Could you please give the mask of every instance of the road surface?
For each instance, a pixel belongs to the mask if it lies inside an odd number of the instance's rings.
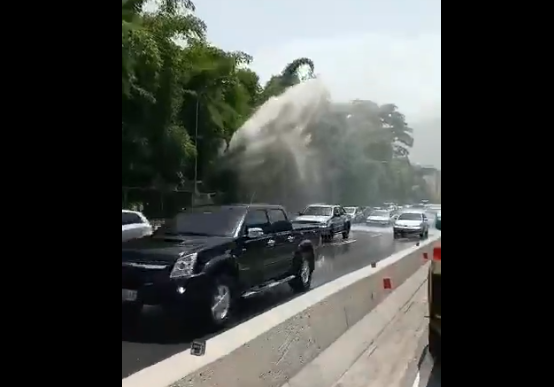
[[[433,360],[428,351],[427,334],[427,330],[426,330],[420,341],[418,349],[419,358],[411,363],[405,376],[401,387],[441,387],[441,369],[439,365],[434,364]]]
[[[212,337],[218,333],[203,332],[196,328],[177,326],[173,323],[165,320],[161,314],[155,309],[147,309],[143,312],[143,316],[136,326],[129,326],[122,318],[122,379],[138,371],[161,361],[175,354],[186,350],[193,339]],[[375,262],[379,261],[389,256],[393,253],[414,245],[415,242],[406,240],[394,241],[391,228],[370,228],[363,225],[354,225],[349,240],[343,241],[341,236],[336,236],[333,242],[324,245],[320,250],[313,277],[312,284],[314,288]],[[245,321],[282,303],[289,301],[293,296],[286,284],[273,290],[249,299],[245,301],[231,327]]]

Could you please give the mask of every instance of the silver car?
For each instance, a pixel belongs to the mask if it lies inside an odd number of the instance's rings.
[[[153,230],[152,226],[143,214],[137,211],[122,210],[122,243],[129,240],[141,238],[152,234]]]
[[[335,234],[341,233],[344,240],[349,237],[352,222],[343,207],[338,205],[314,204],[309,206],[302,212],[299,215],[293,222],[297,224],[304,224],[317,225],[321,230],[322,236],[325,241],[329,241],[332,240]]]
[[[366,223],[371,226],[390,226],[393,221],[394,212],[387,210],[373,210],[366,219]]]
[[[393,226],[394,234],[394,239],[418,236],[421,240],[427,238],[429,234],[429,222],[426,214],[422,211],[416,211],[413,210],[400,213]]]

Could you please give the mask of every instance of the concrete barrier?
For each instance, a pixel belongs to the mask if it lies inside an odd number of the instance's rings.
[[[424,252],[430,257],[433,245],[441,240],[439,234],[420,244],[395,254],[381,261],[374,267],[368,266],[324,285],[256,317],[209,340],[206,346],[206,354],[201,357],[192,356],[188,350],[138,372],[122,380],[122,387],[281,387],[373,309],[396,288],[412,275],[425,263]],[[388,281],[393,289],[385,289]]]
[[[417,357],[416,351],[423,332],[428,322],[424,316],[428,314],[427,304],[418,303],[422,297],[426,299],[429,264],[422,267],[358,322],[350,328],[311,362],[285,383],[282,387],[364,387],[375,386],[398,387],[397,381],[402,379],[411,360]]]

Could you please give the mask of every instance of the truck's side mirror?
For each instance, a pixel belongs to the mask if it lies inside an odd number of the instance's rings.
[[[250,239],[252,239],[260,237],[264,235],[264,233],[262,229],[257,227],[247,228],[247,237]]]
[[[302,211],[299,211],[298,214],[298,216],[302,216],[303,215]]]

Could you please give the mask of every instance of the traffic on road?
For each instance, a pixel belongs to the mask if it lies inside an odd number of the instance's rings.
[[[205,206],[179,213],[156,230],[122,242],[122,379],[130,375],[187,349],[193,340],[212,337],[257,315],[288,301],[300,294],[383,259],[394,253],[414,245],[414,239],[426,238],[434,224],[420,209],[406,208],[369,209],[361,207],[343,207],[339,205],[313,204],[292,218],[281,205]]]

